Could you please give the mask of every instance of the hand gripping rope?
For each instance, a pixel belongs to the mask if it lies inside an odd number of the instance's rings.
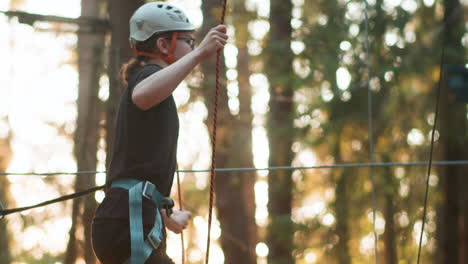
[[[205,263],[208,264],[209,262],[209,253],[210,245],[211,229],[212,217],[214,194],[215,175],[216,157],[216,140],[217,118],[218,98],[220,86],[220,80],[219,82],[220,74],[220,59],[222,50],[218,50],[216,60],[216,86],[215,90],[213,122],[212,139],[212,158],[210,182],[209,208],[208,225],[207,247]],[[225,20],[226,6],[226,0],[223,0],[222,12],[221,17],[221,24],[224,24]]]

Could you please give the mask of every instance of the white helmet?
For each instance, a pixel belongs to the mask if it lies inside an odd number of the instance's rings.
[[[145,41],[153,35],[153,34],[171,31],[191,31],[195,29],[183,11],[173,5],[163,2],[151,2],[143,5],[137,9],[130,19],[130,42],[132,46],[137,42]]]

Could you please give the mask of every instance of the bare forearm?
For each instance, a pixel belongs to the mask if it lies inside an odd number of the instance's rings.
[[[153,74],[139,83],[134,89],[132,96],[132,100],[137,106],[143,110],[146,110],[158,104],[172,94],[172,93],[184,79],[201,61],[201,57],[198,50],[194,50],[172,64]]]

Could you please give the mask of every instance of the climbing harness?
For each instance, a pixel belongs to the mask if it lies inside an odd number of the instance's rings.
[[[111,188],[122,188],[128,190],[129,194],[129,215],[131,250],[131,257],[124,263],[133,264],[142,264],[146,261],[153,251],[159,247],[164,238],[163,235],[163,224],[160,209],[165,209],[169,217],[172,212],[172,207],[174,206],[174,202],[169,198],[163,196],[151,182],[134,179],[120,179],[115,181],[111,184]],[[142,207],[143,197],[150,199],[156,204],[156,213],[154,225],[145,241],[144,237],[142,215]]]

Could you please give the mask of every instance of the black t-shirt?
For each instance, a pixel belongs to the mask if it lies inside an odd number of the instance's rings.
[[[138,83],[152,74],[162,69],[159,65],[150,64],[145,66],[132,76],[127,87],[121,97],[117,121],[116,132],[110,165],[108,171],[108,182],[121,178],[135,178],[152,182],[164,196],[169,196],[176,167],[176,160],[177,144],[179,128],[179,122],[176,105],[173,96],[171,95],[157,105],[147,110],[142,110],[135,105],[132,100],[132,93],[134,88]]]

